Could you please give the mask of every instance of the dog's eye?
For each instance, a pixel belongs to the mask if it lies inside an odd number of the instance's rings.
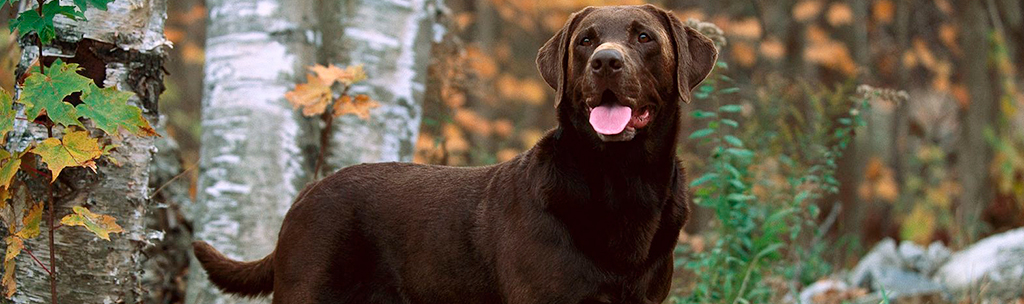
[[[592,40],[588,37],[584,37],[580,42],[580,45],[583,46],[589,46],[592,44]]]
[[[638,41],[641,43],[646,43],[652,41],[651,37],[646,33],[641,33],[638,37]]]

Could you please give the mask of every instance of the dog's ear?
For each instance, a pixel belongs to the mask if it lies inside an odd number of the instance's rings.
[[[537,67],[546,83],[556,90],[557,95],[555,103],[556,109],[560,102],[563,94],[568,70],[569,51],[571,50],[571,39],[577,23],[584,16],[592,10],[592,7],[588,7],[571,15],[569,19],[562,28],[539,49],[536,61]]]
[[[676,77],[680,98],[685,102],[690,103],[690,91],[706,79],[712,70],[718,57],[718,51],[711,40],[696,30],[683,24],[674,14],[656,7],[650,6],[662,14],[667,22],[667,29],[672,41],[672,46],[675,51]]]

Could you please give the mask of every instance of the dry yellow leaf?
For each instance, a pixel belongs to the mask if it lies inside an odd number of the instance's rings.
[[[367,77],[362,65],[356,65],[347,67],[343,69],[332,64],[328,66],[316,65],[308,68],[313,71],[324,85],[329,86],[336,82],[338,82],[346,86],[350,86],[352,84],[366,79]]]
[[[75,206],[73,209],[74,214],[70,214],[61,219],[60,224],[67,226],[82,226],[104,240],[110,241],[109,234],[114,233],[124,233],[123,229],[116,222],[115,218],[108,215],[96,214],[85,208],[80,206]]]
[[[353,98],[348,95],[344,95],[335,102],[333,110],[333,114],[336,118],[346,114],[354,114],[363,119],[368,119],[370,115],[369,111],[372,109],[380,106],[380,104],[373,100],[368,95],[360,94]]]
[[[297,109],[301,107],[303,115],[308,116],[313,116],[321,114],[326,110],[327,105],[331,98],[331,91],[329,85],[324,84],[320,79],[310,74],[307,74],[307,83],[296,85],[295,90],[285,93],[285,98]]]

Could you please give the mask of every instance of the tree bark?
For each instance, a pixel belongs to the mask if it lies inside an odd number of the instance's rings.
[[[988,39],[990,32],[988,14],[982,1],[958,1],[958,12],[962,12],[962,23],[961,45],[974,47],[981,52],[976,54],[963,56],[959,64],[964,73],[964,82],[967,86],[970,94],[970,102],[968,108],[961,115],[963,129],[957,159],[957,174],[963,190],[956,209],[957,222],[964,223],[958,239],[966,241],[965,245],[977,239],[981,232],[980,221],[981,212],[990,202],[992,192],[988,167],[992,158],[992,150],[982,135],[985,128],[993,127],[997,90],[992,80],[988,66],[988,54],[991,47]]]
[[[283,97],[307,71],[305,67],[311,63],[319,36],[310,23],[315,0],[208,0],[209,13],[202,115],[201,157],[197,201],[190,210],[194,225],[194,237],[208,242],[229,257],[244,260],[260,259],[273,250],[281,222],[293,199],[310,176],[304,166],[309,157],[302,153],[301,144],[305,121]],[[204,271],[193,258],[189,278],[186,303],[262,303],[268,301],[231,297],[221,294],[208,280]]]
[[[335,131],[331,141],[330,154],[327,158],[328,172],[357,163],[389,161],[411,161],[422,117],[422,108],[430,50],[433,41],[439,41],[443,34],[443,27],[435,24],[433,16],[442,4],[440,0],[354,0],[341,2],[335,9],[322,9],[321,23],[324,33],[325,49],[322,53],[323,61],[348,65],[363,64],[369,77],[366,82],[355,85],[351,91],[355,93],[366,93],[382,104],[371,112],[370,119],[364,120],[348,115],[335,121]]]
[[[124,136],[120,139],[110,138],[117,148],[110,154],[120,165],[101,160],[96,174],[81,168],[63,171],[60,180],[53,185],[62,195],[55,203],[54,217],[58,220],[75,206],[85,205],[93,212],[114,216],[125,233],[111,235],[111,241],[102,240],[81,227],[66,227],[55,232],[55,261],[50,261],[46,226],[42,228],[43,234],[25,243],[46,266],[56,263],[58,300],[63,303],[137,303],[143,292],[140,284],[142,249],[151,240],[143,218],[149,204],[148,171],[154,149],[154,137]],[[55,21],[57,37],[52,44],[43,48],[44,64],[56,58],[80,64],[84,69],[81,73],[95,76],[98,85],[136,93],[128,102],[142,108],[144,117],[155,125],[158,95],[163,91],[163,72],[161,68],[167,43],[163,35],[166,0],[117,0],[109,4],[107,12],[90,8],[85,14],[89,21],[77,22],[58,16]],[[50,303],[51,291],[47,273],[34,262],[27,253],[17,257],[18,291],[12,299],[14,303]],[[46,128],[21,122],[10,137],[9,147],[19,151],[46,136]],[[24,73],[27,66],[37,59],[39,52],[32,36],[21,42],[23,49],[18,75]]]

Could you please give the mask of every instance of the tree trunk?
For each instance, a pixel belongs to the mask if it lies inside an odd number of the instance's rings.
[[[154,149],[154,137],[124,136],[120,139],[110,138],[117,148],[110,154],[120,165],[101,160],[96,174],[81,168],[63,172],[59,181],[53,184],[59,194],[70,193],[56,201],[54,216],[57,221],[74,206],[85,205],[92,211],[113,216],[126,232],[112,235],[110,241],[100,240],[92,233],[79,227],[66,227],[55,232],[55,250],[58,299],[62,303],[137,303],[143,291],[140,286],[142,249],[150,241],[143,217],[148,207],[148,187],[149,169]],[[117,0],[109,4],[107,12],[90,8],[85,14],[89,21],[75,22],[62,17],[56,18],[57,39],[43,50],[45,64],[59,57],[65,62],[79,63],[84,69],[81,73],[93,75],[98,85],[136,93],[128,102],[141,108],[146,119],[155,124],[158,95],[163,91],[163,72],[161,68],[167,43],[163,36],[166,0]],[[52,296],[47,273],[35,263],[27,253],[17,257],[18,290],[12,301],[16,303],[49,303]],[[22,123],[11,135],[9,146],[22,151],[30,142],[42,140],[46,135],[45,127]],[[43,234],[25,243],[45,265],[50,265],[47,234],[47,227],[42,227]],[[31,37],[22,41],[23,51],[19,74],[38,57],[39,51]]]
[[[197,202],[190,211],[194,225],[194,238],[208,242],[229,257],[245,260],[260,259],[273,250],[281,222],[293,199],[310,176],[305,168],[308,157],[303,154],[300,145],[305,121],[283,97],[305,74],[314,54],[314,43],[319,39],[308,22],[314,11],[313,0],[208,0],[209,13],[202,115],[201,155]],[[186,303],[248,303],[267,302],[222,295],[208,280],[204,271],[193,258],[190,271]]]
[[[329,4],[327,9],[322,9],[321,22],[324,34],[325,49],[322,53],[324,61],[348,65],[363,64],[369,77],[366,82],[355,85],[352,90],[356,93],[365,93],[380,102],[381,106],[371,112],[371,118],[365,121],[350,115],[342,117],[336,121],[330,154],[327,158],[328,172],[357,163],[389,161],[411,161],[421,121],[427,69],[432,41],[439,40],[443,33],[442,27],[434,25],[434,14],[443,3],[439,0],[408,0],[402,1],[355,0],[341,1],[341,5]]]
[[[998,90],[993,84],[988,65],[990,46],[988,39],[990,32],[988,15],[982,1],[958,1],[958,11],[963,13],[962,26],[961,45],[972,46],[980,51],[976,54],[965,56],[961,59],[959,69],[964,71],[964,82],[970,91],[970,103],[965,112],[961,114],[963,128],[958,156],[957,174],[963,190],[956,209],[957,222],[963,223],[958,239],[965,241],[964,245],[974,241],[981,234],[980,220],[981,212],[991,199],[990,181],[988,167],[993,154],[990,147],[982,135],[985,128],[994,127],[994,107]]]

